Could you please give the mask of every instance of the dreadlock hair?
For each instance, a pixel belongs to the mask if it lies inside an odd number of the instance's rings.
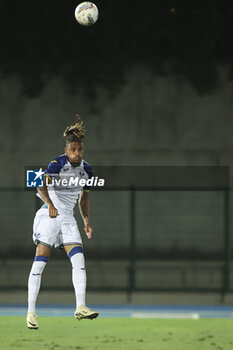
[[[85,137],[86,131],[86,129],[81,120],[80,116],[77,113],[76,117],[76,121],[72,124],[66,128],[63,135],[65,139],[67,145],[71,142],[82,142],[84,137]]]

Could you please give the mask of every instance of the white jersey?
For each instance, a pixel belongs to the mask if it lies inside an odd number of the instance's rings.
[[[79,198],[80,193],[84,190],[89,190],[89,186],[83,184],[83,180],[85,180],[84,182],[89,179],[93,176],[93,172],[92,168],[86,161],[82,160],[79,166],[75,167],[70,163],[66,154],[64,154],[51,161],[47,168],[45,172],[45,176],[49,177],[52,184],[47,187],[49,196],[56,209],[58,210],[59,214],[63,214],[68,215],[73,214],[73,209]],[[80,185],[79,181],[83,179]],[[42,199],[38,193],[37,195]]]

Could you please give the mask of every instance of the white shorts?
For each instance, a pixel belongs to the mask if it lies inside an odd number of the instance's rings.
[[[54,218],[49,218],[48,208],[40,208],[37,212],[34,219],[33,228],[33,240],[36,245],[40,243],[50,247],[55,246],[55,248],[62,247],[65,245],[82,244],[81,236],[77,226],[77,223],[73,215],[65,215],[61,214]]]

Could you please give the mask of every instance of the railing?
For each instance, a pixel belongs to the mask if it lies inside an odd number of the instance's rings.
[[[231,280],[231,271],[230,267],[231,257],[230,212],[231,192],[229,189],[201,188],[160,188],[152,187],[150,188],[118,188],[117,191],[124,193],[124,203],[125,209],[128,205],[128,228],[129,242],[123,255],[118,254],[119,247],[116,247],[115,253],[111,257],[105,252],[96,255],[96,245],[92,248],[88,248],[87,258],[90,262],[90,274],[91,272],[91,261],[96,261],[101,260],[106,262],[111,260],[115,262],[116,270],[118,261],[125,261],[126,263],[122,271],[127,268],[127,281],[122,284],[112,286],[111,281],[102,285],[95,285],[90,277],[90,290],[124,290],[130,293],[137,291],[216,291],[224,293],[231,291],[230,278]],[[169,249],[161,256],[159,248],[157,253],[153,254],[154,244],[150,251],[148,257],[142,252],[144,246],[148,248],[148,242],[143,242],[143,232],[138,232],[139,229],[138,218],[140,212],[137,208],[141,205],[139,197],[143,194],[145,196],[148,191],[156,196],[165,194],[172,197],[173,193],[181,195],[188,194],[195,190],[201,196],[215,193],[219,204],[218,209],[219,219],[223,224],[218,237],[219,242],[223,242],[222,246],[219,250],[219,254],[213,250],[213,256],[207,256],[204,263],[213,262],[217,262],[222,274],[222,278],[220,282],[213,286],[188,284],[182,283],[176,285],[172,281],[170,285],[147,284],[139,283],[137,279],[143,280],[143,268],[149,280],[150,274],[156,277],[156,274],[159,270],[160,277],[163,270],[165,274],[172,270],[175,271],[178,265],[182,275],[182,263],[185,269],[187,261],[187,269],[192,270],[192,266],[199,261],[203,261],[203,257],[193,256],[187,257],[183,255],[182,251],[179,259],[169,257]],[[12,205],[17,205],[17,199],[20,195],[29,194],[25,189],[19,188],[0,188],[0,195],[4,199],[2,205],[9,206],[9,219]],[[19,242],[11,240],[11,237],[6,235],[8,229],[6,225],[2,224],[0,218],[1,241],[5,240],[6,245],[17,248]],[[109,190],[94,191],[92,196],[97,203],[101,197],[107,196],[112,192],[111,199],[116,188],[108,189]],[[34,209],[30,208],[33,214],[41,205],[40,200],[30,192],[30,196],[34,202]],[[14,259],[9,250],[9,256],[6,249],[5,251],[1,251],[2,261]],[[156,214],[156,207],[159,203],[151,201],[151,205],[155,205],[153,218],[150,217],[155,226],[157,221]],[[19,249],[16,259],[22,259],[28,256],[23,249]],[[4,289],[17,287],[17,284],[7,283],[1,287]],[[67,287],[61,283],[47,288],[66,289]],[[14,194],[14,203],[10,203],[10,198],[5,198],[8,194]],[[109,248],[112,252],[114,249],[109,241]],[[172,204],[166,204],[168,208],[172,208]],[[194,237],[194,236],[190,237],[190,245]],[[211,220],[212,213],[207,213]],[[199,265],[198,272],[203,269]],[[23,226],[18,229],[23,232]],[[157,231],[155,227],[154,231],[150,229],[152,233]],[[151,240],[153,241],[154,237],[151,233]],[[103,213],[105,209],[103,199]],[[9,228],[13,222],[9,221]],[[200,251],[202,247],[202,242],[200,242]],[[107,234],[103,237],[108,240]],[[25,199],[25,207],[28,205]],[[105,274],[111,274],[111,270]],[[211,202],[211,197],[207,202]],[[17,220],[17,218],[12,218],[12,220]],[[213,276],[215,271],[213,266]],[[113,278],[118,278],[116,274]],[[208,266],[206,274],[208,275]],[[23,199],[20,204],[24,203]]]

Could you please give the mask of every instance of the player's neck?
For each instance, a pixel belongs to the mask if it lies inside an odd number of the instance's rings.
[[[77,163],[73,163],[70,161],[69,161],[72,166],[75,167],[79,167],[81,165],[81,161]]]

